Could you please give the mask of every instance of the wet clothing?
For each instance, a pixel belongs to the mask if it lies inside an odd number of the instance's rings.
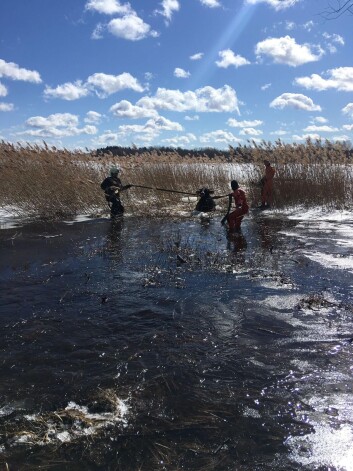
[[[241,223],[244,215],[248,213],[249,207],[246,198],[245,192],[239,188],[234,191],[229,195],[230,202],[230,206],[233,198],[235,205],[235,210],[227,215],[227,219],[230,230],[235,230],[240,229]]]
[[[262,180],[263,186],[262,185],[261,198],[261,204],[263,207],[272,205],[273,193],[273,180],[275,172],[275,169],[270,165],[266,165],[265,175]]]
[[[113,176],[111,176],[106,178],[101,184],[101,188],[105,193],[105,197],[109,205],[112,217],[124,214],[124,207],[120,200],[119,192],[127,188],[122,185],[120,178]]]
[[[196,211],[204,212],[208,212],[216,210],[215,209],[215,202],[213,198],[211,197],[210,192],[211,191],[206,188],[201,190],[200,189],[199,195],[200,193],[200,199],[197,203],[196,207]]]

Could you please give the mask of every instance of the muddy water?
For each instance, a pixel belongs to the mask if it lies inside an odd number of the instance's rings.
[[[338,246],[323,233],[311,231],[309,244],[304,229],[295,222],[255,215],[245,221],[242,235],[228,237],[218,220],[138,220],[130,217],[116,224],[104,219],[74,224],[34,224],[1,231],[0,266],[1,295],[0,304],[0,322],[2,337],[0,352],[0,468],[12,470],[268,470],[353,470],[353,366],[352,271],[318,264],[317,253],[333,253],[342,258],[349,256],[347,245]]]

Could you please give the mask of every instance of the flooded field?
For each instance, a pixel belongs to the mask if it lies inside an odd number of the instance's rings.
[[[229,237],[216,216],[208,222],[196,219],[144,219],[129,217],[115,223],[105,219],[68,224],[31,224],[0,230],[0,321],[2,340],[0,351],[0,470],[108,470],[191,470],[292,470],[353,471],[353,269],[352,244],[353,221],[306,220],[254,213],[243,221],[243,234]]]

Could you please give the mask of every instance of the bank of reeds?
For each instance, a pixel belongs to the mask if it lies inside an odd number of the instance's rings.
[[[199,188],[206,186],[214,190],[217,196],[230,192],[229,181],[236,178],[247,191],[250,203],[254,205],[260,201],[260,189],[257,184],[264,172],[263,160],[268,158],[276,169],[274,185],[274,208],[302,205],[306,207],[322,205],[332,208],[344,208],[352,206],[352,175],[350,154],[344,145],[308,141],[303,145],[284,144],[279,141],[274,144],[264,142],[260,144],[253,143],[230,151],[225,158],[192,157],[192,152],[182,157],[168,153],[168,159],[157,150],[117,157],[110,154],[103,155],[93,152],[70,151],[47,146],[10,144],[4,142],[0,143],[0,205],[9,206],[19,214],[48,219],[58,219],[79,214],[95,214],[109,211],[100,184],[112,164],[120,166],[122,170],[121,178],[124,183],[195,193]],[[182,194],[142,189],[133,187],[121,195],[127,211],[146,215],[175,213],[175,209],[191,210],[196,203],[181,203]],[[226,207],[227,200],[218,200],[219,205]]]

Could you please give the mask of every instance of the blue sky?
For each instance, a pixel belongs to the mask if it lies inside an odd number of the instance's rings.
[[[10,142],[46,142],[57,147],[93,149],[110,145],[132,146],[178,146],[187,148],[214,147],[222,149],[255,140],[301,142],[309,136],[333,140],[353,140],[353,16],[347,13],[335,19],[326,19],[324,13],[330,11],[329,0],[134,0],[128,2],[111,0],[0,0],[0,138]]]

